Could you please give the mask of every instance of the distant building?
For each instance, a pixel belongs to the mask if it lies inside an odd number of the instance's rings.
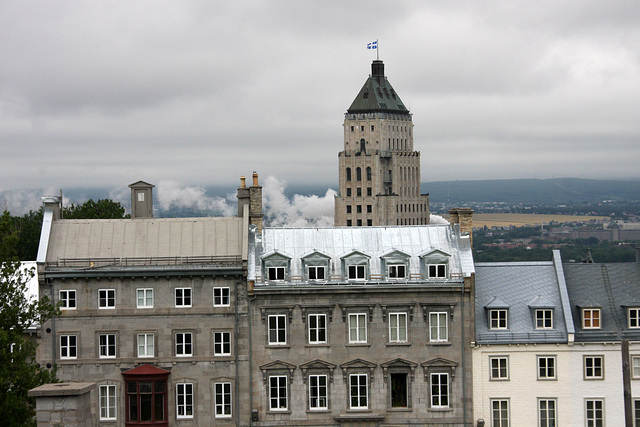
[[[429,194],[421,194],[420,153],[414,150],[412,116],[385,76],[383,61],[374,59],[371,74],[347,111],[344,122],[344,148],[339,154],[339,193],[335,199],[335,209],[334,222],[336,226],[420,225],[429,224]]]

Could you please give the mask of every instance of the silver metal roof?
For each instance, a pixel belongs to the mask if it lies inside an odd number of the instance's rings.
[[[64,259],[111,258],[177,257],[218,256],[241,256],[246,260],[246,233],[243,233],[243,218],[210,218],[165,218],[86,220],[52,220],[46,258],[46,262],[55,262]]]
[[[369,271],[373,274],[383,274],[381,257],[398,250],[410,257],[409,274],[420,274],[420,257],[437,250],[450,255],[449,268],[450,273],[459,277],[469,277],[474,271],[473,260],[468,236],[460,236],[459,228],[448,225],[427,225],[423,226],[338,227],[292,228],[265,228],[262,233],[262,243],[256,245],[255,263],[250,266],[249,277],[259,276],[261,260],[265,257],[277,253],[291,258],[291,275],[304,275],[301,258],[316,252],[326,255],[331,259],[331,269],[339,268],[342,257],[357,251],[369,257]]]

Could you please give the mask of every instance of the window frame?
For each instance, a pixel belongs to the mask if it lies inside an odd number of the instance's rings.
[[[151,358],[155,357],[155,333],[149,332],[140,332],[136,334],[136,358]],[[144,354],[140,353],[141,346],[145,349]],[[142,336],[144,339],[144,343],[139,342]],[[149,354],[149,350],[151,350],[151,354]],[[149,337],[151,338],[149,341]],[[149,342],[151,343],[149,346]]]
[[[630,307],[627,310],[628,329],[640,329],[640,308],[636,307]],[[634,316],[632,316],[632,312],[634,312]]]
[[[103,359],[113,359],[117,357],[117,334],[113,333],[99,332],[98,335],[98,358]],[[104,337],[106,341],[103,345],[103,337]],[[109,343],[111,337],[114,342]],[[103,355],[103,349],[105,350]],[[110,354],[112,349],[112,354]]]
[[[102,310],[111,309],[115,309],[116,305],[116,290],[112,288],[104,288],[102,289],[98,289],[98,308]],[[104,293],[104,297],[101,295]],[[104,299],[104,305],[102,304]]]
[[[276,412],[282,412],[289,411],[289,399],[288,395],[289,387],[289,379],[287,375],[270,375],[268,378],[268,389],[269,411]],[[284,399],[284,406],[281,406],[282,399]],[[274,407],[274,399],[278,404]],[[280,381],[285,381],[283,386]],[[273,391],[276,391],[275,396],[274,395]],[[280,392],[284,390],[284,394]],[[274,386],[274,379],[276,383]]]
[[[267,339],[268,345],[273,346],[283,346],[287,345],[288,341],[287,326],[287,314],[269,314],[267,317]],[[272,319],[276,321],[276,323],[272,325]]]
[[[448,263],[428,263],[426,267],[427,273],[427,279],[444,279],[448,278]],[[432,268],[435,268],[434,274],[432,274]]]
[[[59,339],[60,349],[60,360],[76,360],[78,357],[78,334],[61,334]],[[64,349],[64,354],[62,353]],[[73,355],[70,354],[73,353]]]
[[[326,281],[327,277],[326,273],[327,269],[325,265],[311,265],[307,266],[307,278],[309,281],[318,282]],[[322,271],[322,278],[318,278],[318,271]],[[315,278],[311,278],[311,272],[313,269],[315,276]]]
[[[220,418],[227,419],[232,418],[233,414],[233,408],[232,404],[233,400],[232,386],[231,382],[214,382],[214,418]],[[218,390],[218,386],[221,386],[222,388],[220,392]]]
[[[266,266],[267,280],[271,282],[280,282],[285,281],[287,276],[286,275],[287,267],[285,266]],[[274,274],[275,278],[273,279],[271,278],[272,274],[271,274],[273,270],[276,273]]]
[[[605,407],[603,398],[586,398],[584,401],[584,405],[585,413],[584,411],[585,422],[586,426],[605,426]],[[593,417],[589,417],[589,411],[594,411]],[[590,403],[594,404],[594,408],[589,409]],[[600,407],[599,409],[595,407],[598,402]],[[598,420],[597,412],[600,412],[600,416]],[[599,419],[600,423],[597,423]]]
[[[429,381],[430,408],[435,409],[446,409],[450,408],[450,398],[451,390],[450,392],[451,383],[449,379],[449,374],[442,372],[432,372],[429,376]],[[446,399],[446,404],[434,404],[434,399],[438,396],[440,403],[443,397],[447,398]],[[443,395],[442,391],[443,387],[442,382],[440,381],[443,377],[446,378],[446,383],[444,386],[446,394],[447,395]],[[438,384],[435,384],[434,377],[439,378]],[[434,395],[434,391],[437,389],[438,393]]]
[[[429,342],[434,343],[443,343],[449,341],[448,331],[449,313],[440,311],[433,311],[429,313]],[[434,329],[433,320],[432,316],[436,315],[438,319],[438,323],[435,327],[438,336],[434,339]],[[442,326],[440,323],[442,316],[444,319],[444,328],[446,337],[443,339],[440,335],[441,330]]]
[[[508,317],[508,309],[501,308],[503,309],[489,309],[489,329],[494,330],[509,330]],[[498,315],[494,320],[494,313]],[[505,326],[501,326],[503,322]],[[502,313],[505,316],[501,316]]]
[[[150,309],[154,307],[154,288],[136,288],[136,308],[141,309]],[[142,301],[141,298],[140,293],[142,293]],[[149,298],[150,300],[150,305],[148,302]],[[150,298],[149,297],[150,294]]]
[[[232,347],[231,346],[231,333],[228,331],[213,331],[213,355],[216,357],[230,356]],[[224,352],[225,348],[228,348],[228,351]],[[222,351],[218,351],[219,347]]]
[[[509,381],[509,356],[503,356],[497,355],[495,356],[489,356],[489,377],[490,381]],[[494,360],[498,362],[498,366],[494,367]],[[506,372],[504,376],[501,375],[503,371]],[[498,374],[496,377],[493,372],[497,372]],[[504,361],[504,367],[503,364]]]
[[[558,413],[557,399],[555,398],[538,398],[538,427],[547,427],[558,426],[558,422],[557,411]],[[553,408],[549,409],[549,404],[551,401],[553,404]],[[542,404],[544,401],[546,404],[546,408],[542,408]],[[549,416],[551,411],[552,417]],[[548,422],[552,420],[552,423]]]
[[[64,290],[59,290],[59,294],[60,308],[62,310],[77,310],[77,293],[75,289],[62,289]],[[73,302],[73,306],[68,305],[71,302]],[[63,298],[63,292],[66,295]],[[71,292],[73,295],[71,298]]]
[[[99,385],[98,392],[99,421],[113,421],[117,420],[117,392],[116,385],[108,384]],[[102,404],[106,402],[106,406]]]
[[[231,295],[230,291],[230,287],[213,287],[213,307],[230,307]],[[220,295],[216,295],[216,291],[218,291]],[[228,300],[225,305],[225,299]],[[220,303],[216,303],[216,301],[220,301]]]
[[[407,312],[388,312],[388,321],[389,343],[405,343],[409,342],[408,317],[409,317]],[[396,324],[392,326],[392,318],[396,318]],[[401,338],[402,332],[404,332],[404,339]],[[401,317],[404,317],[403,322],[401,321]],[[395,332],[395,338],[393,337]]]
[[[328,344],[328,326],[327,319],[328,317],[326,313],[309,313],[307,316],[308,343],[312,345],[324,344]],[[319,319],[323,317],[323,325],[319,325]],[[315,332],[316,339],[312,339],[312,332]],[[312,318],[316,319],[315,320],[315,325],[312,325]],[[324,336],[324,340],[319,338],[321,334]]]
[[[583,355],[583,374],[585,380],[604,380],[605,371],[604,359],[604,355]],[[599,360],[599,366],[596,366],[595,362]],[[591,366],[589,366],[589,361],[591,361]]]
[[[349,264],[347,267],[347,279],[351,281],[367,281],[367,264]]]
[[[194,336],[193,332],[189,331],[179,331],[174,333],[174,353],[175,357],[183,358],[186,357],[193,357],[194,353]],[[181,337],[181,339],[178,338]]]
[[[510,404],[509,399],[501,398],[494,398],[490,400],[491,414],[491,427],[508,427],[510,424]],[[498,409],[499,418],[497,420],[495,416],[496,414],[495,403],[497,403],[501,406]],[[506,419],[503,419],[502,414],[506,409]],[[504,403],[504,408],[502,407]]]
[[[582,308],[581,312],[582,320],[582,329],[602,329],[601,322],[601,308]],[[591,313],[587,319],[586,313]],[[593,316],[597,312],[597,318]],[[598,323],[595,327],[593,323]],[[589,325],[586,324],[589,323]]]
[[[535,323],[536,321],[535,328],[537,330],[548,330],[554,328],[553,315],[553,309],[546,308],[544,309],[535,309]],[[547,322],[549,323],[549,326],[546,326]],[[541,318],[538,314],[542,314]],[[548,318],[547,316],[548,313]],[[541,325],[542,322],[542,327]]]
[[[557,361],[555,355],[537,355],[537,380],[557,380]],[[553,361],[552,362],[550,367],[549,361]]]
[[[634,379],[640,379],[640,355],[631,355],[630,358],[631,358],[630,362],[631,378]]]
[[[175,402],[176,406],[176,417],[178,420],[189,419],[194,419],[194,409],[195,405],[194,398],[195,397],[194,388],[195,388],[193,383],[176,383],[176,398]]]
[[[192,287],[179,287],[175,289],[175,308],[191,308],[193,299],[192,298]],[[188,303],[184,302],[188,299]],[[185,294],[188,293],[188,296]],[[179,296],[178,294],[182,294]]]
[[[369,375],[364,373],[353,373],[349,375],[349,384],[348,382],[349,391],[348,395],[349,401],[348,408],[351,410],[369,410]],[[354,383],[353,382],[354,378],[358,378],[358,382],[355,386],[358,392],[354,397]],[[359,404],[356,406],[353,405],[355,398]],[[363,399],[365,401],[365,405],[363,407],[361,404]],[[361,383],[360,379],[364,379],[364,385]],[[360,392],[364,391],[364,393]]]
[[[408,269],[406,264],[400,263],[396,263],[392,264],[387,264],[387,275],[388,279],[393,280],[403,280],[407,278],[407,271]],[[400,269],[404,272],[401,276],[399,273]]]
[[[367,318],[368,314],[364,312],[353,312],[347,314],[347,320],[348,344],[364,344],[368,343],[368,322]],[[355,327],[352,327],[352,319],[354,315],[357,320]],[[360,326],[361,316],[364,323],[364,327]],[[361,330],[364,329],[364,340],[361,334]],[[355,332],[355,339],[352,339],[352,331]]]
[[[308,388],[307,386],[308,394],[308,407],[310,411],[327,411],[329,408],[329,377],[325,374],[309,374],[307,378]],[[319,380],[320,378],[324,378],[324,385],[320,384],[318,380],[317,384],[313,384],[313,379]],[[319,403],[313,404],[314,398],[318,402],[324,401],[324,406]],[[315,390],[315,395],[313,391],[313,390]]]

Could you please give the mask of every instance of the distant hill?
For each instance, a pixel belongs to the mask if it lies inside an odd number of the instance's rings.
[[[640,201],[640,181],[624,181],[581,179],[575,178],[558,178],[553,179],[480,180],[468,181],[441,181],[422,183],[422,193],[430,193],[430,201],[434,203],[443,202],[459,203],[464,202],[548,203],[568,203],[583,202],[596,203],[604,200],[625,201]]]

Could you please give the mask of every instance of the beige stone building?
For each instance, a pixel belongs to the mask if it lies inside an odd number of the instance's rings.
[[[347,111],[344,122],[344,148],[339,154],[339,194],[335,197],[335,226],[421,225],[429,224],[429,196],[420,192],[420,153],[414,150],[412,116],[385,76],[383,61],[374,59],[371,74]]]

